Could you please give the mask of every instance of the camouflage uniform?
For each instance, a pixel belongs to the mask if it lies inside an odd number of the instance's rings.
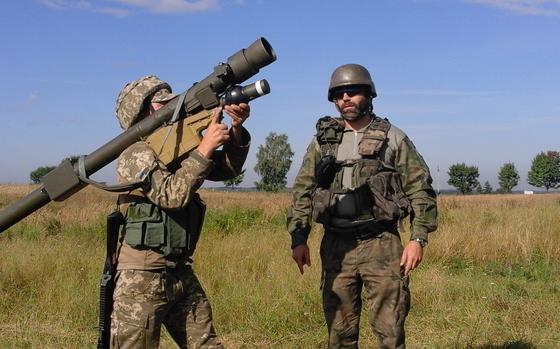
[[[211,307],[203,289],[191,266],[194,246],[183,250],[179,253],[167,258],[162,248],[145,246],[134,246],[128,243],[125,223],[118,252],[116,284],[114,296],[114,309],[111,316],[111,347],[116,348],[158,348],[162,323],[180,348],[223,348],[212,323]],[[250,140],[249,133],[243,128],[243,146],[237,146],[231,142],[226,143],[221,151],[215,151],[212,159],[208,159],[194,149],[177,169],[172,171],[158,159],[157,154],[143,140],[133,144],[119,156],[117,166],[117,176],[120,183],[143,181],[144,185],[133,193],[149,205],[153,205],[172,218],[176,217],[180,221],[198,220],[197,224],[201,227],[205,206],[196,192],[205,180],[221,181],[238,175],[247,156]],[[119,96],[117,103],[117,116],[124,130],[133,124],[141,110],[138,106],[144,103],[142,99],[146,94],[146,89],[139,92],[133,89],[138,82],[154,90],[155,96],[151,101],[164,101],[170,98],[170,87],[155,77],[146,77],[126,86]],[[203,207],[201,213],[194,217],[189,210],[196,204]],[[149,217],[134,217],[144,225],[150,223]],[[121,205],[129,214],[136,203]]]
[[[331,217],[323,225],[325,232],[321,245],[323,306],[329,334],[328,348],[358,348],[359,320],[362,305],[361,292],[363,287],[369,310],[369,321],[378,339],[380,348],[405,348],[404,321],[410,306],[410,297],[407,277],[402,276],[400,264],[403,248],[397,228],[397,221],[376,222],[372,215],[358,218],[356,204],[355,196],[360,191],[355,182],[356,170],[351,166],[343,166],[337,175],[343,188],[353,188],[358,190],[346,194],[334,193],[329,201]],[[391,125],[387,133],[387,138],[377,155],[386,167],[397,173],[402,185],[403,192],[410,201],[412,238],[427,239],[428,233],[436,229],[436,200],[428,167],[410,140],[400,129]],[[292,248],[306,243],[310,231],[313,206],[311,201],[317,189],[316,167],[323,154],[316,136],[307,149],[293,188],[293,203],[288,216],[288,229],[292,238]],[[345,129],[335,157],[340,162],[363,158],[358,153],[358,146],[368,126],[360,130]],[[374,212],[376,207],[369,207],[367,211]]]

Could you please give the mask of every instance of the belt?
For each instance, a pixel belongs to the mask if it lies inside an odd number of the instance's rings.
[[[371,224],[367,224],[353,228],[340,228],[329,226],[325,226],[325,233],[332,234],[340,238],[345,238],[359,240],[366,240],[378,237],[380,235],[384,232],[394,232],[398,231],[396,226],[389,226],[376,223]]]

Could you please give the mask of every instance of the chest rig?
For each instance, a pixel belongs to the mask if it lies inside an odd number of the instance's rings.
[[[387,135],[391,126],[388,120],[375,116],[365,131],[358,145],[359,159],[345,159],[337,160],[337,156],[344,132],[342,120],[329,117],[320,118],[317,124],[317,133],[316,138],[320,148],[321,158],[316,167],[317,187],[313,195],[313,219],[317,222],[325,224],[329,222],[331,217],[337,214],[333,209],[337,199],[341,195],[350,196],[355,202],[355,210],[347,219],[383,221],[395,221],[407,215],[410,209],[410,204],[403,191],[399,176],[392,166],[385,165],[380,155],[381,150],[388,140]],[[352,184],[351,188],[343,186],[343,176],[344,168],[352,167]]]
[[[163,209],[150,201],[137,190],[130,194],[119,195],[119,204],[125,213],[125,218],[123,227],[124,241],[132,247],[141,249],[146,248],[159,250],[168,261],[191,256],[194,252],[202,227],[206,208],[205,204],[196,192],[185,207],[174,210]]]

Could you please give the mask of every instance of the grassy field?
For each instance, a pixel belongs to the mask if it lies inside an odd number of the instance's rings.
[[[407,321],[408,348],[460,348],[495,349],[560,348],[560,194],[528,195],[444,196],[439,198],[440,228],[431,238],[423,264],[413,272],[411,284],[413,305]],[[288,194],[201,191],[209,207],[202,238],[195,256],[195,268],[212,302],[218,331],[228,348],[322,348],[326,335],[319,290],[320,270],[318,246],[322,233],[316,226],[310,240],[313,266],[301,277],[291,258],[289,237],[285,230],[285,210],[291,201]],[[87,188],[65,202],[51,203],[0,235],[0,348],[95,348],[97,337],[98,282],[104,257],[104,217],[115,207],[113,195]],[[31,191],[34,187],[0,185],[0,208]],[[376,339],[363,316],[360,347],[376,349]],[[161,348],[175,348],[169,338],[164,338]]]

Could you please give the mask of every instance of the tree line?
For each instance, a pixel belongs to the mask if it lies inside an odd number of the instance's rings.
[[[266,138],[264,144],[260,145],[256,154],[257,160],[254,170],[260,177],[260,181],[254,182],[256,189],[262,191],[275,192],[285,190],[287,183],[287,174],[291,166],[294,154],[288,141],[288,135],[270,132]],[[531,168],[527,175],[527,182],[533,186],[543,188],[547,191],[560,187],[560,153],[556,151],[546,151],[538,154],[533,158]],[[465,163],[457,163],[450,166],[447,173],[449,177],[448,183],[463,194],[472,193],[491,193],[495,191],[487,180],[483,185],[479,181],[479,167],[466,165]],[[502,165],[498,173],[499,187],[495,192],[502,193],[511,193],[514,187],[518,185],[520,176],[513,162],[508,162]],[[30,178],[33,183],[39,183],[43,176],[56,167],[52,166],[41,166],[30,173]],[[233,189],[243,183],[245,171],[236,177],[223,182],[225,186]],[[80,157],[74,155],[67,158],[73,163]]]
[[[560,153],[557,151],[546,151],[538,154],[533,158],[531,167],[527,175],[527,181],[530,185],[541,188],[545,188],[547,192],[551,189],[560,188]],[[457,163],[450,166],[448,172],[449,177],[448,184],[454,187],[463,194],[470,193],[474,191],[478,193],[492,193],[493,189],[487,180],[482,186],[478,179],[479,173],[477,166],[469,166],[464,163]],[[520,177],[514,163],[508,162],[501,167],[498,173],[499,186],[497,193],[511,193],[513,188],[518,185]]]
[[[259,146],[257,154],[257,161],[254,170],[261,177],[260,181],[254,183],[257,190],[274,192],[286,189],[287,181],[287,174],[291,166],[294,153],[291,148],[286,134],[277,134],[271,131],[266,138],[264,144]],[[30,179],[32,183],[38,184],[46,174],[56,168],[56,166],[41,166],[30,172]],[[237,177],[224,181],[224,185],[232,189],[240,185],[244,179],[245,169]],[[65,158],[73,164],[79,159],[80,155],[74,155]]]

